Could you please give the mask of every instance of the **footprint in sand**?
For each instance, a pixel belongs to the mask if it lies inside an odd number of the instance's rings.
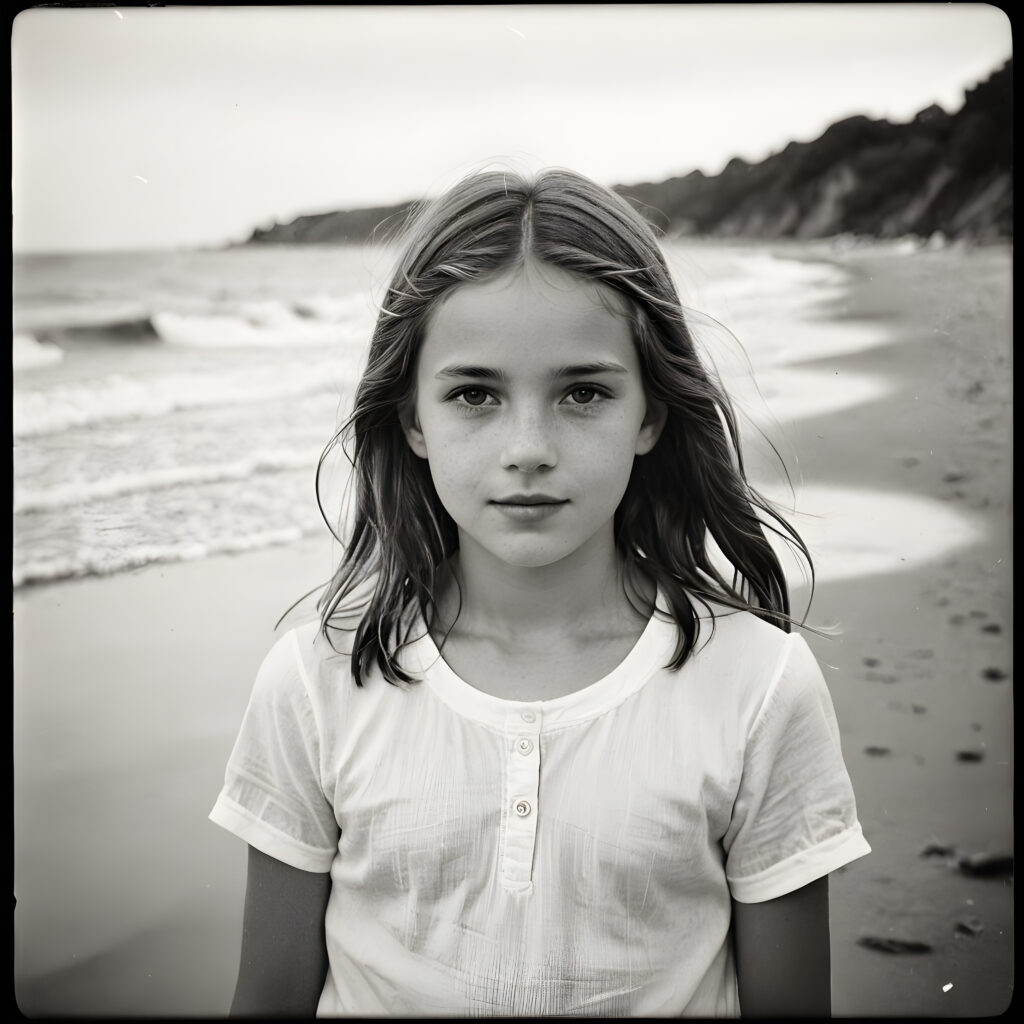
[[[884,746],[870,745],[864,748],[864,754],[871,756],[886,756],[891,753],[891,749]]]
[[[956,848],[951,844],[947,844],[940,841],[931,841],[920,852],[920,856],[925,857],[937,857],[950,858],[956,856]]]
[[[889,673],[883,673],[871,671],[864,674],[867,681],[878,682],[889,684],[895,683],[899,681],[899,676]]]
[[[992,634],[998,634],[1002,632],[1002,627],[997,623],[988,623],[981,627],[981,632]]]
[[[885,937],[869,936],[863,936],[857,940],[857,944],[863,947],[888,954],[922,954],[931,952],[932,948],[929,944],[919,941]]]
[[[982,761],[985,755],[983,751],[969,749],[957,751],[955,756],[958,761],[972,763],[976,763]]]
[[[891,710],[903,713],[910,711],[914,714],[919,715],[925,713],[927,709],[925,705],[913,703],[909,707],[899,701],[890,701],[887,706]]]
[[[981,671],[981,677],[988,681],[1001,681],[1007,679],[1008,673],[1001,669],[996,667],[988,667]]]

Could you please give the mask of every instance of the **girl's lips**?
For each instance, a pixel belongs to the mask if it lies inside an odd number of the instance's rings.
[[[535,494],[531,495],[521,494],[518,494],[494,500],[494,504],[511,505],[529,505],[552,504],[560,504],[565,503],[565,499],[560,499],[544,494]]]
[[[569,501],[546,496],[515,496],[494,501],[490,503],[504,515],[519,522],[534,522],[546,518],[557,513]]]

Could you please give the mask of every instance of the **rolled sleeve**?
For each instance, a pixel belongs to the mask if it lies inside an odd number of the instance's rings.
[[[321,733],[293,633],[289,633],[276,643],[260,667],[225,774],[225,783],[208,818],[265,853],[301,870],[327,872],[335,855],[340,832],[331,802],[326,795],[321,779],[320,741]]]
[[[857,818],[854,793],[842,756],[838,726],[832,702],[818,664],[803,638],[793,634],[747,739],[741,780],[725,841],[727,878],[733,898],[741,902],[761,902],[793,891],[870,852]]]

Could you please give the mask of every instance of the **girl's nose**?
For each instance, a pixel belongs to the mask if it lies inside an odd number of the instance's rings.
[[[534,472],[540,469],[553,468],[557,461],[557,454],[550,426],[544,422],[544,417],[533,414],[525,414],[512,420],[505,438],[501,456],[502,468],[516,469],[522,472]]]

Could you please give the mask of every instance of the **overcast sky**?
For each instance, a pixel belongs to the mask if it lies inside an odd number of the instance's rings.
[[[952,113],[962,105],[965,89],[986,78],[1012,54],[1010,22],[998,8],[982,4],[576,5],[563,6],[39,8],[23,12],[14,21],[12,37],[14,249],[20,252],[205,245],[246,238],[253,227],[305,213],[388,203],[435,193],[467,171],[497,164],[532,169],[551,164],[572,167],[608,185],[655,181],[698,168],[714,175],[735,155],[756,163],[792,140],[810,141],[836,120],[856,113],[903,122],[934,101]]]

